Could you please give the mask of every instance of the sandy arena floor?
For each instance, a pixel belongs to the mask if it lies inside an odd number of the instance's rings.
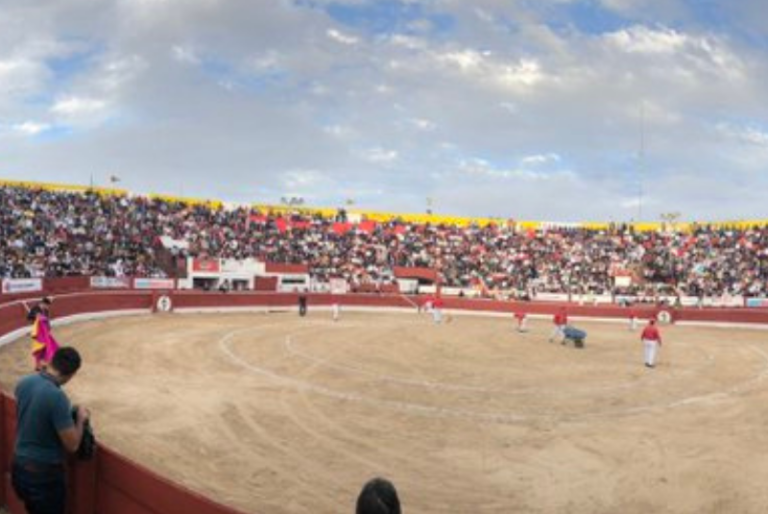
[[[428,513],[763,513],[768,505],[768,331],[668,327],[659,367],[651,371],[643,367],[639,332],[630,333],[624,324],[576,323],[590,333],[584,351],[547,342],[551,323],[536,320],[527,334],[514,333],[512,319],[457,317],[449,324],[434,327],[425,315],[345,313],[342,322],[332,323],[327,312],[315,312],[302,320],[294,314],[158,315],[96,321],[56,328],[59,341],[77,346],[84,355],[85,367],[67,389],[74,400],[90,406],[99,438],[120,452],[219,501],[253,513],[352,513],[358,490],[367,479],[380,474],[395,482],[407,514]],[[26,340],[0,349],[1,382],[7,390],[28,367]]]

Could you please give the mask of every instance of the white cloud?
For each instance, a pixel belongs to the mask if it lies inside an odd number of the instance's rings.
[[[326,33],[329,38],[339,43],[346,45],[355,45],[359,42],[358,38],[344,33],[336,29],[328,29]]]
[[[44,67],[38,62],[23,58],[15,57],[10,59],[0,60],[0,96],[24,96],[28,94],[32,94],[40,89],[48,75]],[[0,98],[0,105],[4,99]]]
[[[354,131],[351,127],[337,124],[324,126],[323,131],[328,134],[336,138],[345,139],[350,138],[354,135]]]
[[[526,91],[539,84],[547,78],[539,61],[533,58],[522,58],[511,61],[496,57],[489,51],[478,51],[471,49],[465,49],[460,51],[437,52],[434,57],[436,61],[451,70],[455,71],[479,84],[484,84],[507,90],[520,91]]]
[[[496,167],[486,160],[478,158],[460,161],[458,168],[462,173],[472,176],[483,176],[491,178],[504,179],[518,179],[526,181],[560,181],[575,178],[571,172],[556,170],[533,170],[526,166],[537,165],[545,162],[560,161],[552,156],[530,156],[525,158],[521,159],[521,166],[516,168],[500,168]]]
[[[287,189],[304,192],[309,192],[308,188],[316,185],[323,180],[323,174],[316,170],[291,170],[281,175],[281,182]]]
[[[428,119],[416,118],[409,119],[409,123],[418,129],[422,131],[428,132],[436,130],[436,124]]]
[[[675,53],[685,47],[689,42],[688,37],[674,30],[664,28],[658,29],[654,29],[644,26],[634,26],[627,29],[623,29],[606,35],[605,39],[610,43],[620,50],[629,53],[664,54]]]
[[[503,65],[500,67],[499,80],[502,84],[512,86],[533,86],[543,81],[544,75],[541,69],[539,62],[533,59],[521,59],[518,63],[511,65]]]
[[[443,62],[449,65],[456,66],[463,72],[477,72],[485,62],[485,56],[479,52],[471,49],[465,49],[465,50],[443,53],[436,56],[438,61]]]
[[[121,90],[131,81],[136,80],[147,68],[147,64],[145,59],[136,55],[129,55],[125,56],[116,56],[105,59],[100,66],[97,73],[94,77],[94,86],[106,94],[119,94]]]
[[[399,34],[394,34],[390,36],[389,41],[394,47],[401,47],[410,50],[424,50],[428,48],[429,44],[424,38],[409,35]]]
[[[12,127],[14,131],[21,134],[29,136],[34,136],[46,131],[52,128],[50,124],[31,121],[27,121],[20,124],[17,124]]]
[[[759,146],[768,148],[768,131],[762,130],[752,126],[738,126],[727,123],[720,123],[715,127],[719,133],[728,138],[744,144]]]
[[[99,113],[105,109],[107,105],[105,101],[93,98],[73,97],[67,97],[57,101],[50,110],[55,114],[69,117],[88,116]]]
[[[658,65],[671,64],[671,69],[666,68],[669,74],[688,75],[695,81],[701,79],[700,74],[705,73],[716,75],[731,80],[738,80],[744,78],[746,65],[738,55],[727,47],[727,42],[713,35],[696,36],[664,27],[654,28],[641,25],[640,24],[605,35],[604,40],[612,47],[622,53],[664,57],[677,60],[666,63],[658,63]]]
[[[521,165],[526,166],[537,166],[549,163],[555,163],[560,162],[561,159],[559,155],[555,153],[548,153],[546,154],[539,154],[527,156],[521,159]]]
[[[284,57],[277,51],[273,49],[270,49],[248,59],[246,67],[248,70],[259,73],[276,70],[280,68]]]
[[[386,149],[378,147],[374,148],[371,148],[363,152],[363,158],[370,162],[380,164],[386,164],[391,163],[397,160],[399,155],[396,150]]]
[[[518,112],[518,107],[515,103],[506,101],[505,102],[501,102],[499,105],[502,109],[509,113],[514,114]]]
[[[200,59],[192,48],[187,47],[180,45],[174,45],[171,50],[171,54],[174,59],[182,63],[187,64],[197,65],[201,62]]]

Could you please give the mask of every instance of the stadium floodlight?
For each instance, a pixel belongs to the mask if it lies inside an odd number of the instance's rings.
[[[678,222],[681,217],[681,212],[667,212],[660,214],[660,219],[662,220],[666,230],[669,231],[674,231]]]
[[[280,203],[287,206],[299,206],[304,205],[305,201],[303,197],[297,197],[291,196],[293,197],[281,197]]]

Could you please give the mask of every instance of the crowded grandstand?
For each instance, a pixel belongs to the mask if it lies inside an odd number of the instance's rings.
[[[488,294],[502,292],[510,297],[528,299],[547,293],[576,293],[584,295],[633,295],[640,298],[741,298],[765,296],[768,292],[768,227],[759,223],[658,225],[519,223],[509,220],[471,220],[467,222],[429,217],[414,221],[403,215],[374,216],[337,210],[319,210],[261,206],[226,205],[219,202],[136,195],[116,191],[6,183],[0,189],[0,278],[48,278],[78,276],[177,278],[186,258],[245,260],[306,266],[314,284],[326,284],[332,279],[344,279],[351,287],[393,285],[397,267],[434,270],[435,282],[446,288]]]

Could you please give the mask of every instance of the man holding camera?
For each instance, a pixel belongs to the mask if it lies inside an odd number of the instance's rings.
[[[21,378],[15,390],[17,405],[17,431],[12,469],[12,485],[17,495],[24,503],[28,514],[61,514],[65,513],[66,499],[65,460],[66,452],[73,453],[78,451],[90,413],[87,409],[79,407],[73,420],[71,403],[61,387],[74,377],[81,365],[80,354],[72,347],[62,347],[56,352],[47,368],[41,372]]]

